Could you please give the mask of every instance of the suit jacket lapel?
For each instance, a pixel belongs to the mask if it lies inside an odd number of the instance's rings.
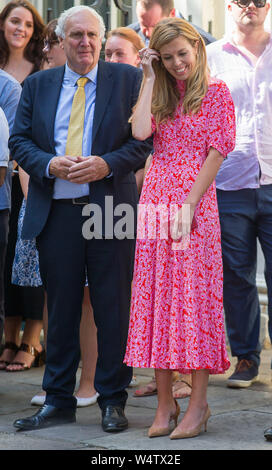
[[[45,112],[48,117],[48,124],[47,130],[50,144],[54,153],[55,149],[54,144],[54,129],[56,113],[63,80],[65,70],[65,66],[54,69],[54,73],[49,78],[47,83],[48,87],[48,91],[47,98],[48,96],[47,107]]]
[[[94,116],[92,136],[92,145],[94,145],[96,135],[100,126],[107,107],[111,96],[113,84],[112,73],[108,64],[102,61],[99,61],[98,70],[97,80],[96,99]]]

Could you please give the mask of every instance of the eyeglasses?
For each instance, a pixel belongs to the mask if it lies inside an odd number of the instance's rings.
[[[233,0],[233,3],[237,4],[237,6],[241,8],[245,8],[249,6],[251,2],[252,1],[253,1],[254,4],[256,8],[263,8],[266,4],[266,0],[238,0]]]
[[[59,44],[59,41],[58,40],[54,40],[48,41],[50,40],[44,40],[44,49],[46,49],[50,50],[55,44]]]

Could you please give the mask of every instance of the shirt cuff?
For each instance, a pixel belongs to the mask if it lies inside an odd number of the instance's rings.
[[[48,164],[46,168],[45,176],[50,179],[55,179],[55,176],[54,175],[50,175],[49,168],[50,170],[50,164],[52,160],[53,159],[51,159]]]

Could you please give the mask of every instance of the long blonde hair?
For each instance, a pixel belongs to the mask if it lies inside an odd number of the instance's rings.
[[[194,114],[198,112],[201,106],[202,101],[206,94],[208,89],[208,70],[205,44],[202,38],[195,28],[188,22],[179,18],[168,18],[160,21],[154,28],[150,41],[149,47],[158,51],[166,44],[181,36],[187,40],[193,48],[198,42],[198,48],[195,67],[187,81],[186,91],[183,101],[183,110],[184,114],[190,113]],[[157,125],[168,118],[173,116],[180,99],[180,93],[177,86],[176,80],[166,69],[161,60],[152,62],[156,78],[154,85],[152,101],[152,114],[154,115]]]

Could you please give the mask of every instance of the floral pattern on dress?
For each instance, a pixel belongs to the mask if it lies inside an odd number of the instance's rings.
[[[23,223],[25,212],[26,205],[26,201],[24,198],[19,212],[18,223],[18,230],[17,239],[13,264],[12,271],[12,277],[11,282],[16,285],[28,287],[37,287],[42,286],[42,281],[40,276],[39,265],[39,257],[38,252],[36,246],[36,239],[28,240],[23,240],[21,237]]]
[[[193,370],[208,369],[211,374],[223,373],[231,366],[226,352],[223,308],[223,283],[220,226],[217,203],[215,182],[213,182],[200,201],[195,212],[196,228],[191,232],[189,244],[185,249],[176,249],[170,236],[161,239],[161,228],[159,215],[150,219],[147,214],[139,212],[138,227],[128,340],[124,362],[130,366],[142,368],[152,368],[177,370],[181,373],[189,373]],[[182,97],[185,93],[184,82],[178,83],[181,94],[181,100],[176,110],[174,117],[160,124],[157,130],[153,119],[152,124],[154,135],[154,153],[152,162],[145,179],[139,205],[164,205],[169,213],[171,205],[176,204],[180,207],[187,196],[208,154],[210,147],[215,147],[225,158],[235,145],[235,112],[231,95],[225,83],[217,80],[211,80],[199,112],[193,115],[182,113]],[[150,224],[156,236],[149,237]]]

